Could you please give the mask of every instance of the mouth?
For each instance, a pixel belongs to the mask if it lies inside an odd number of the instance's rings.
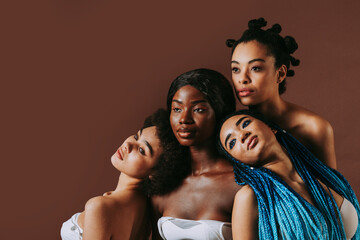
[[[123,160],[123,154],[121,150],[121,146],[116,152],[116,156],[121,160]]]
[[[257,144],[258,142],[258,138],[255,134],[255,136],[252,136],[249,140],[247,146],[247,150],[253,149]]]
[[[253,94],[254,92],[255,91],[248,88],[242,88],[238,90],[238,93],[240,97],[245,97]]]
[[[185,139],[193,138],[195,135],[195,131],[191,129],[181,128],[177,131],[178,136]]]

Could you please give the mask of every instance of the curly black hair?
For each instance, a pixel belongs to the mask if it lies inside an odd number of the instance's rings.
[[[231,48],[233,53],[237,45],[241,43],[246,43],[255,40],[260,43],[267,47],[269,55],[274,56],[275,60],[275,67],[278,68],[284,65],[288,68],[287,75],[289,77],[294,76],[295,73],[294,70],[290,69],[290,62],[292,66],[299,66],[300,61],[292,56],[291,55],[298,49],[298,45],[293,37],[289,36],[283,37],[279,35],[282,29],[279,24],[275,24],[270,28],[266,30],[260,29],[266,26],[267,22],[262,18],[258,19],[253,19],[248,22],[248,29],[244,31],[240,39],[237,40],[231,39],[226,40],[226,45]],[[279,85],[279,94],[283,94],[286,90],[286,78]]]
[[[164,109],[159,109],[152,114],[152,115],[145,119],[143,128],[155,126],[157,135],[159,137],[161,146],[163,148],[163,152],[159,158],[157,163],[153,169],[151,176],[143,181],[143,189],[148,196],[157,195],[164,195],[171,192],[181,185],[182,181],[188,176],[191,171],[191,164],[188,149],[180,145],[174,135],[171,128],[169,118],[169,113]]]

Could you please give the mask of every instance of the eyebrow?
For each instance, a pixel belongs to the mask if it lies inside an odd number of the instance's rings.
[[[149,148],[150,154],[152,157],[153,155],[153,149],[151,145],[150,145],[148,141],[144,140],[145,145]],[[143,129],[142,127],[139,132],[140,132],[139,136],[141,136]]]
[[[246,118],[248,117],[245,116],[243,117],[241,117],[235,124],[236,126],[240,126],[238,125]]]
[[[194,100],[196,101],[192,101],[191,104],[206,103],[209,101],[203,100]],[[173,98],[172,102],[176,102],[180,104],[184,103],[180,100],[174,99]]]
[[[226,137],[225,142],[225,146],[227,149],[227,142],[229,139],[231,135],[231,133],[229,133]]]
[[[150,145],[148,141],[144,140],[145,143],[148,148],[149,148],[151,156],[153,156],[153,149],[151,145]]]
[[[237,126],[246,118],[248,117],[246,116],[242,117],[234,124]],[[227,149],[227,143],[231,135],[231,133],[230,133],[226,136],[225,141],[225,146]]]
[[[253,59],[248,62],[248,64],[258,61],[263,62],[265,62],[265,60],[260,58],[256,58],[258,59]],[[241,64],[238,62],[238,61],[232,60],[231,63]]]

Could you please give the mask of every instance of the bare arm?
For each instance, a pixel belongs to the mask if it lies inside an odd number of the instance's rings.
[[[258,208],[256,196],[253,190],[247,185],[246,185],[238,191],[235,197],[234,201],[234,205],[232,215],[232,231],[234,240],[249,240],[258,239]]]
[[[109,211],[109,206],[105,202],[103,197],[97,197],[90,199],[87,203],[85,207],[84,215],[84,219],[83,240],[90,240],[94,239],[101,240],[109,240],[111,236],[111,211]]]

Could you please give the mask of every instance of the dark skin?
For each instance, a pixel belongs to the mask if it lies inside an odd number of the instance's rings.
[[[157,219],[162,216],[169,216],[177,218],[196,220],[204,219],[231,222],[231,216],[235,194],[241,187],[235,183],[232,165],[226,159],[219,157],[216,151],[215,130],[215,114],[213,109],[206,99],[205,95],[192,86],[184,86],[174,95],[170,120],[173,131],[180,144],[189,147],[192,165],[192,174],[188,176],[180,187],[168,195],[162,196],[153,196],[152,201]]]

